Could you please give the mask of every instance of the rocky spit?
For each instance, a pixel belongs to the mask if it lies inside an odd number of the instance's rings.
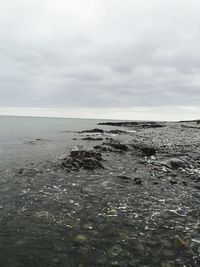
[[[24,166],[11,172],[5,171],[5,178],[1,180],[0,231],[0,266],[63,266],[91,267],[98,266],[170,267],[187,267],[200,266],[200,128],[197,121],[187,122],[109,122],[101,124],[97,128],[74,133],[74,147],[70,153],[52,162],[44,162],[37,165]]]

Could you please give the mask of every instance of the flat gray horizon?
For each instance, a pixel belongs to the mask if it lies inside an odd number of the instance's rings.
[[[138,119],[152,117],[159,119],[163,116],[169,119],[190,119],[200,117],[199,103],[200,99],[200,18],[199,14],[200,2],[196,0],[185,1],[175,0],[164,1],[156,0],[84,0],[61,0],[57,1],[51,0],[17,0],[2,0],[0,6],[0,114],[37,115],[61,116],[105,117],[130,119],[133,114],[137,114]]]

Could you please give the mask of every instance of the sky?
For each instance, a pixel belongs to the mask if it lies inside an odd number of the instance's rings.
[[[200,18],[199,14],[200,6],[199,0],[84,0],[0,0],[0,115],[23,115],[102,118],[172,120],[200,118]]]

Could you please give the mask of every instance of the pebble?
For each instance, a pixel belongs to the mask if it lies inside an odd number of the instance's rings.
[[[87,239],[87,237],[85,235],[81,234],[77,235],[75,238],[75,242],[80,245],[82,245],[86,243]]]

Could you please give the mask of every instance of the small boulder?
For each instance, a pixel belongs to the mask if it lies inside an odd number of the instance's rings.
[[[167,163],[169,165],[174,169],[182,168],[186,168],[187,167],[185,161],[182,160],[177,158],[172,158],[168,160]]]
[[[132,146],[134,150],[138,151],[140,153],[144,156],[148,156],[150,157],[156,155],[157,151],[155,148],[148,145],[140,144],[133,144]]]
[[[66,168],[70,170],[78,170],[82,168],[85,169],[90,170],[94,170],[99,168],[103,168],[102,164],[101,163],[102,159],[102,155],[92,150],[79,150],[75,151],[72,151],[68,157],[63,159],[61,165],[64,168]]]

